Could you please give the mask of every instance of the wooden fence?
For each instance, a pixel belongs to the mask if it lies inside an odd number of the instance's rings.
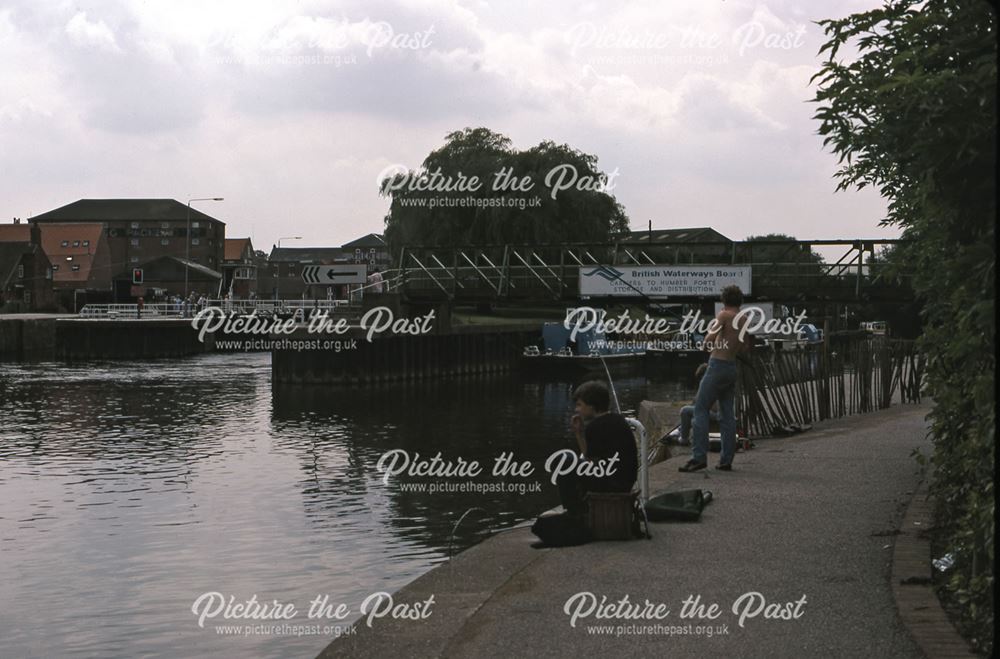
[[[792,424],[809,424],[820,420],[887,408],[894,401],[902,403],[920,402],[920,386],[925,362],[912,341],[869,337],[831,337],[827,342],[786,350],[756,350],[750,358],[740,362],[736,405],[742,433],[751,436],[771,435]]]

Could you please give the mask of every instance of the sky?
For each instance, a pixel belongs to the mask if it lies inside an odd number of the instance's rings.
[[[809,79],[822,64],[818,52],[825,39],[816,21],[875,8],[877,0],[797,1],[688,0],[603,2],[440,0],[314,0],[259,2],[235,0],[54,1],[0,0],[0,220],[29,217],[83,198],[170,198],[225,197],[223,202],[195,202],[199,209],[226,222],[227,237],[252,237],[255,248],[267,250],[282,237],[284,246],[335,246],[381,229],[390,201],[377,193],[378,175],[390,167],[416,168],[453,130],[483,126],[508,136],[519,150],[549,139],[597,156],[635,229],[710,226],[733,239],[777,231],[805,239],[897,237],[897,229],[878,226],[887,204],[873,190],[835,192],[837,157],[822,147]]]

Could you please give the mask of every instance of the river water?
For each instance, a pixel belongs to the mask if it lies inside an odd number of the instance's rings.
[[[150,363],[0,364],[0,656],[315,656],[333,637],[335,630],[317,630],[307,613],[312,599],[326,594],[329,603],[345,603],[356,616],[362,601],[373,592],[393,592],[459,550],[558,504],[558,496],[542,466],[552,452],[569,446],[570,393],[575,383],[513,374],[393,385],[367,389],[290,387],[272,391],[269,354],[214,355]],[[207,593],[295,604],[299,637],[257,629],[236,638],[219,632],[226,621],[208,618],[200,628],[192,607],[199,595]],[[473,479],[397,477],[385,481],[377,466],[381,456],[394,448],[453,461],[479,462],[485,473]],[[615,378],[623,409],[634,409],[643,398],[690,400],[692,382],[640,377]],[[494,460],[506,451],[536,467],[529,477],[491,477]],[[511,492],[412,492],[416,484],[458,484],[469,480]],[[451,530],[461,515],[475,506],[454,535]]]

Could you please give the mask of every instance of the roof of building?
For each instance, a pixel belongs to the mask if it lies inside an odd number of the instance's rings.
[[[26,223],[16,223],[12,224],[0,224],[0,242],[30,242],[30,225]]]
[[[173,256],[162,256],[141,264],[144,281],[180,281],[184,276],[184,265],[188,265],[188,275],[191,280],[222,279],[222,274],[204,265]]]
[[[53,284],[85,282],[91,278],[94,259],[99,243],[103,240],[103,226],[98,223],[40,223],[41,245],[53,267]],[[75,271],[72,266],[80,266]],[[110,276],[110,272],[101,274]]]
[[[366,235],[345,244],[341,247],[346,250],[348,249],[378,247],[385,247],[386,243],[382,234],[370,233]]]
[[[320,247],[286,248],[273,247],[269,256],[270,261],[325,264],[345,260],[349,255],[340,247]]]
[[[695,243],[732,242],[728,237],[709,227],[695,227],[691,228],[655,229],[651,231],[646,230],[636,230],[630,232],[629,241],[634,242],[649,242],[651,233],[653,242],[686,242]]]
[[[15,276],[16,268],[25,253],[31,254],[35,252],[36,248],[29,243],[23,242],[0,242],[0,291],[5,290],[11,278]]]
[[[57,221],[61,222],[148,221],[187,221],[189,206],[174,199],[81,199],[69,204],[35,216],[30,219],[42,222]],[[191,206],[190,215],[191,220],[222,222]]]
[[[242,260],[244,252],[249,247],[252,256],[253,250],[250,238],[226,238],[224,245],[224,255],[223,259],[226,261],[237,261]]]

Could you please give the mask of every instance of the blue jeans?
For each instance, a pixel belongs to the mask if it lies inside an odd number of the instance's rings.
[[[734,405],[737,367],[736,362],[711,358],[696,395],[693,425],[693,443],[692,460],[701,463],[707,463],[709,415],[710,407],[718,400],[720,411],[721,454],[720,464],[727,465],[732,463],[736,447],[736,423]]]
[[[684,405],[680,411],[680,439],[679,443],[682,445],[688,445],[690,442],[692,424],[695,412],[695,405]],[[709,415],[710,420],[719,421],[720,419],[719,415],[715,410],[710,410]]]

